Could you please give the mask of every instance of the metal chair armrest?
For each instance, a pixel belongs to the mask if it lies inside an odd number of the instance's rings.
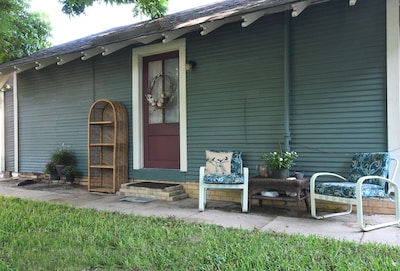
[[[313,188],[315,188],[315,184],[318,177],[324,176],[328,176],[335,177],[341,180],[342,181],[346,181],[348,180],[344,177],[340,175],[334,173],[326,172],[319,172],[314,174],[313,174],[310,180],[310,191]]]

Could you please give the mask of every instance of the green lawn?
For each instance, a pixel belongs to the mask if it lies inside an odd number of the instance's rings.
[[[358,244],[353,242],[341,241],[313,236],[307,237],[254,230],[226,229],[218,226],[183,222],[172,217],[168,218],[144,217],[87,209],[80,209],[63,205],[14,198],[0,197],[0,270],[185,270],[345,270],[400,270],[400,247],[374,244]]]

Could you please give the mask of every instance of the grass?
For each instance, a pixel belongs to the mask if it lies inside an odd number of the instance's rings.
[[[6,197],[0,197],[0,270],[185,270],[398,270],[400,266],[400,247],[377,244],[359,244],[348,241],[342,241],[314,236],[289,235],[271,232],[251,231],[236,229],[226,229],[218,226],[183,222],[172,217],[168,218],[144,217],[87,209],[80,209],[64,205]]]

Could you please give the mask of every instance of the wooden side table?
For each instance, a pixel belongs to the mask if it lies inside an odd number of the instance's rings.
[[[279,179],[267,178],[259,176],[249,178],[249,211],[250,213],[252,199],[258,199],[260,207],[262,204],[262,200],[275,200],[288,202],[292,201],[297,203],[297,208],[298,214],[300,209],[300,204],[304,199],[306,206],[308,212],[309,210],[308,197],[308,193],[309,179],[297,179],[293,180]],[[262,190],[268,190],[279,191],[280,193],[279,197],[272,197],[262,196],[260,192]],[[292,197],[286,195],[286,192],[294,192],[298,194]]]

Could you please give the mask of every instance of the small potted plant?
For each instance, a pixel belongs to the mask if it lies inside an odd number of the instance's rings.
[[[59,176],[64,175],[64,168],[69,165],[73,165],[74,163],[74,155],[72,151],[72,150],[61,147],[62,148],[58,149],[51,154],[51,160],[56,166],[57,172]]]
[[[50,175],[50,180],[59,180],[60,178],[58,174],[57,173],[56,166],[54,162],[48,162],[45,166],[44,174],[45,173]]]
[[[272,152],[268,154],[261,154],[260,159],[265,161],[267,166],[270,171],[270,176],[273,178],[285,179],[290,176],[289,175],[289,169],[295,165],[294,161],[298,156],[297,152],[293,151],[289,152],[285,152],[282,151],[278,152]]]
[[[75,177],[77,176],[78,172],[77,168],[71,165],[69,165],[64,168],[64,174],[67,182],[71,182],[71,183],[75,181]]]

